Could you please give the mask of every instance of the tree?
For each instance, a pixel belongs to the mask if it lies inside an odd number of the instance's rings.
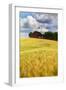
[[[52,41],[53,37],[53,33],[51,32],[45,32],[44,35],[45,39],[51,39]]]
[[[43,38],[53,40],[58,40],[58,32],[46,32],[43,34]]]
[[[31,32],[29,33],[29,37],[37,38],[41,38],[42,36],[42,34],[40,32],[36,31],[32,32],[34,33]]]
[[[29,35],[29,37],[32,37],[32,32],[30,32]]]
[[[54,40],[58,40],[58,33],[56,32],[54,32]]]
[[[43,34],[40,33],[42,32],[35,31],[34,32],[30,32],[29,35],[29,37],[38,38],[48,39],[52,40],[56,40],[57,42],[58,38],[58,32],[46,32]]]

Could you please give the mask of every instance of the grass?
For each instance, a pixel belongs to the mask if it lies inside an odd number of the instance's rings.
[[[57,50],[58,46],[57,41],[43,39],[29,38],[20,38],[20,77],[33,77],[48,76],[57,76],[58,74],[58,51]]]

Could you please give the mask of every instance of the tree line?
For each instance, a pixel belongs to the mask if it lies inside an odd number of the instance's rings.
[[[36,38],[47,39],[52,40],[56,40],[57,42],[58,38],[58,32],[46,32],[42,34],[41,32],[35,31],[34,32],[30,32],[29,35],[29,37]]]

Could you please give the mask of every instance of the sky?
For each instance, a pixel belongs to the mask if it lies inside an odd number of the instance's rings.
[[[47,13],[33,12],[20,12],[19,15],[19,22],[20,36],[23,37],[28,37],[29,36],[29,32],[38,31],[43,33],[49,31],[53,32],[57,32],[58,28],[58,15],[55,13]]]

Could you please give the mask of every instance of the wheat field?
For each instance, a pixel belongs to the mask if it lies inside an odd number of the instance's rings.
[[[20,46],[19,45],[20,49],[20,68],[19,66],[20,72],[20,78],[27,77],[41,77],[46,76],[44,77],[49,76],[57,76],[58,74],[58,42],[56,41],[44,39],[30,38],[20,38],[19,42]]]

